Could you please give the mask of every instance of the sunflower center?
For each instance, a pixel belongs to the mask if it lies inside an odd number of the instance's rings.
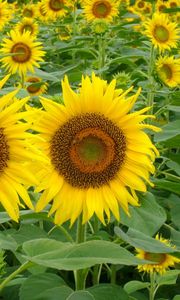
[[[160,253],[154,253],[146,252],[145,255],[145,259],[156,262],[158,264],[159,264],[163,263],[166,258],[166,254],[162,253],[164,254]]]
[[[144,1],[139,1],[137,5],[139,8],[144,8],[145,4]]]
[[[97,17],[98,18],[104,18],[108,16],[111,11],[111,6],[109,2],[107,1],[99,1],[95,2],[92,9],[93,15]]]
[[[155,25],[154,32],[154,36],[158,41],[163,43],[164,42],[168,41],[169,37],[169,33],[167,29],[163,26],[161,25],[157,25],[156,27]]]
[[[5,130],[2,128],[0,128],[0,175],[3,171],[5,167],[6,169],[7,165],[7,161],[9,160],[9,147],[7,143],[6,138],[3,132]]]
[[[23,14],[23,16],[31,18],[32,16],[33,18],[33,11],[29,9],[25,8],[27,9],[24,9]]]
[[[173,75],[172,70],[169,65],[165,64],[161,67],[161,69],[160,70],[163,75],[164,75],[166,79],[171,79]]]
[[[26,24],[22,26],[22,28],[21,32],[23,33],[24,31],[28,31],[32,33],[33,33],[33,29],[31,25],[27,24]]]
[[[63,176],[66,181],[71,185],[78,188],[85,189],[92,187],[99,187],[106,184],[115,177],[124,162],[126,147],[126,139],[120,128],[114,124],[111,120],[102,115],[94,113],[88,113],[79,115],[72,118],[61,126],[55,133],[50,142],[50,151],[51,161],[58,173]]]
[[[175,2],[171,2],[170,5],[171,8],[176,8],[177,7],[177,3]]]
[[[11,50],[11,53],[17,53],[17,54],[12,56],[12,58],[15,62],[22,63],[29,61],[29,60],[31,56],[31,51],[29,47],[25,44],[21,42],[14,44]]]
[[[49,3],[49,7],[54,11],[59,11],[59,10],[63,9],[64,5],[64,1],[62,0],[50,0]]]
[[[40,82],[40,80],[38,78],[34,77],[30,78],[26,81],[34,84],[31,85],[31,83],[27,88],[28,92],[33,94],[34,93],[38,92],[40,88],[37,84],[36,86],[35,84]]]
[[[164,10],[165,8],[166,10],[166,6],[165,5],[161,5],[160,4],[159,9],[160,12]]]

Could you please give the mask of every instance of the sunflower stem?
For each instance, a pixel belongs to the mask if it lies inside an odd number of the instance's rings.
[[[105,65],[105,39],[104,41],[102,34],[99,38],[98,42],[99,58],[98,56],[99,66],[99,74],[101,77],[102,79],[103,77],[103,69]]]
[[[19,274],[21,273],[30,267],[33,266],[33,263],[28,261],[23,264],[16,270],[7,277],[0,285],[0,291],[2,291],[5,286],[13,279]]]
[[[154,87],[154,82],[155,84],[153,75],[154,67],[154,48],[153,44],[151,45],[150,54],[148,70],[149,87],[149,89],[147,95],[147,106],[150,106],[151,108],[149,112],[148,110],[148,114],[153,114],[154,94],[155,96]]]
[[[151,272],[153,273],[150,273],[150,283],[149,296],[149,300],[154,300],[155,292],[156,285],[155,282],[155,272]]]
[[[85,289],[85,283],[87,275],[87,273],[86,269],[81,269],[74,272],[75,278],[75,282],[76,290],[81,290]],[[78,217],[77,225],[76,242],[77,244],[85,242],[86,238],[86,225],[82,224],[82,215],[80,215],[79,219]]]
[[[75,47],[76,43],[75,38],[77,34],[77,30],[76,19],[77,19],[76,10],[77,1],[74,2],[73,11],[73,43]],[[72,52],[72,58],[74,64],[75,62],[76,50],[74,49]]]

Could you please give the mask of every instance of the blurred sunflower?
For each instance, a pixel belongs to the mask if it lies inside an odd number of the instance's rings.
[[[167,0],[167,2],[165,2],[162,0],[158,1],[157,0],[155,7],[156,11],[160,13],[163,13],[165,9],[169,8],[169,4]]]
[[[67,11],[68,4],[68,0],[44,0],[43,4],[43,8],[44,12],[48,15],[48,18],[54,20],[59,17],[64,17],[66,15]]]
[[[2,30],[4,26],[9,20],[11,16],[11,13],[9,9],[9,5],[8,5],[7,1],[0,0],[0,30]]]
[[[88,21],[91,21],[99,19],[103,19],[109,22],[112,21],[113,17],[117,16],[118,12],[119,5],[119,1],[113,0],[85,0],[83,4],[84,12],[85,16]]]
[[[14,73],[19,72],[20,75],[26,74],[27,70],[28,71],[34,72],[34,66],[39,68],[39,64],[38,61],[43,61],[42,57],[43,57],[45,53],[42,49],[42,45],[40,42],[36,42],[34,37],[33,37],[29,31],[23,32],[23,34],[17,31],[11,30],[9,36],[9,38],[4,38],[3,41],[2,47],[0,50],[1,53],[6,54],[15,54],[13,55],[8,55],[0,59],[0,60],[3,64],[4,67],[10,71],[8,72]]]
[[[36,36],[38,32],[38,24],[33,20],[29,18],[23,18],[21,22],[18,23],[15,29],[18,31],[19,31],[22,35],[24,31],[29,31],[31,35]]]
[[[27,4],[23,6],[22,11],[22,16],[28,18],[32,18],[32,19],[36,17],[36,12],[35,5],[33,4]]]
[[[154,264],[150,264],[138,265],[138,269],[140,272],[143,271],[149,273],[154,273],[154,272],[162,274],[170,267],[174,267],[175,263],[176,263],[180,262],[180,259],[177,258],[169,254],[165,253],[155,253],[147,252],[143,250],[139,249],[136,249],[137,252],[136,257],[147,260],[155,262]],[[175,248],[175,247],[170,244],[169,240],[165,239],[161,237],[157,234],[155,238],[157,240],[161,242],[167,246]]]
[[[47,22],[48,20],[48,14],[46,11],[45,13],[43,1],[41,1],[37,3],[36,6],[37,16],[38,20],[40,20],[42,22]]]
[[[24,183],[26,185],[37,184],[37,181],[32,173],[27,169],[26,163],[31,161],[34,157],[37,159],[36,155],[32,153],[32,148],[29,143],[25,139],[29,134],[25,132],[30,126],[25,123],[20,122],[26,114],[26,112],[22,112],[20,111],[28,99],[28,97],[21,100],[15,101],[13,100],[18,90],[16,90],[0,98],[0,170],[0,202],[7,212],[11,218],[17,222],[19,217],[19,206],[24,207],[24,205],[20,203],[20,196],[23,201],[28,207],[28,208],[33,209],[33,207],[26,189],[23,185]],[[4,80],[0,81],[0,87],[8,77]]]
[[[64,105],[59,104],[41,97],[41,101],[45,111],[41,111],[39,118],[34,123],[33,129],[40,132],[40,141],[38,145],[49,160],[49,165],[39,165],[38,177],[41,183],[35,191],[43,191],[35,209],[40,212],[53,199],[53,203],[49,214],[55,213],[55,223],[60,224],[70,219],[72,225],[79,215],[83,213],[83,223],[87,222],[95,212],[100,221],[105,225],[104,212],[109,220],[111,211],[119,221],[119,204],[128,215],[128,203],[136,206],[139,205],[135,190],[146,192],[146,186],[145,181],[149,183],[149,174],[154,172],[153,162],[158,151],[142,129],[147,128],[154,130],[159,130],[155,127],[140,122],[153,115],[143,115],[150,108],[145,108],[134,113],[128,114],[138,97],[140,90],[134,95],[126,98],[126,94],[132,90],[132,87],[122,94],[122,90],[115,90],[115,79],[109,85],[104,81],[93,74],[91,83],[90,77],[82,78],[82,86],[79,93],[75,93],[70,87],[67,77],[62,82]]]
[[[26,78],[25,79],[25,84],[28,83],[28,87],[27,85],[26,89],[30,95],[35,96],[33,95],[38,95],[46,93],[47,89],[47,83],[42,82],[42,79],[36,76],[30,76]]]
[[[152,44],[162,52],[167,49],[168,50],[169,50],[174,47],[175,48],[177,47],[177,43],[179,30],[177,28],[177,23],[173,22],[170,21],[168,17],[164,14],[155,13],[152,18],[153,19],[149,19],[144,23],[145,29],[145,33],[151,40]]]
[[[180,84],[180,59],[176,59],[172,56],[168,57],[169,56],[165,56],[159,58],[156,63],[156,67],[159,78],[168,86],[171,87],[175,87]]]
[[[176,8],[180,6],[180,1],[178,0],[169,0],[168,3],[169,3],[169,7],[172,8]]]

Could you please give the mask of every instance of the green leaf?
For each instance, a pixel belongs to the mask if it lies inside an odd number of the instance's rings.
[[[170,229],[171,233],[171,240],[173,244],[180,248],[180,231],[175,230],[175,229],[172,228]],[[180,204],[179,207],[180,209]],[[179,214],[180,216],[180,211]]]
[[[153,179],[153,183],[155,184],[154,188],[159,189],[168,190],[166,191],[172,192],[176,194],[180,195],[180,184],[175,182],[173,182],[163,179]]]
[[[66,300],[95,300],[94,296],[87,291],[75,291],[77,292],[73,292],[72,294],[68,296]]]
[[[43,239],[33,240],[23,243],[23,249],[26,255],[25,258],[37,264],[53,268],[67,270],[76,270],[84,268],[90,267],[96,264],[109,263],[115,264],[132,265],[136,265],[141,261],[133,256],[130,252],[116,244],[106,241],[99,240],[91,241],[86,242],[81,244],[77,244],[63,243],[55,240]]]
[[[157,282],[159,286],[166,285],[171,285],[176,283],[179,273],[180,275],[180,270],[171,270],[167,271],[163,274],[157,277]]]
[[[129,282],[125,284],[124,289],[128,294],[130,294],[134,292],[148,287],[150,284],[149,282],[145,282],[137,281],[133,280],[135,281],[129,281]]]
[[[117,236],[118,236],[123,240],[134,247],[139,248],[147,252],[158,253],[173,253],[175,252],[174,248],[172,248],[163,243],[158,240],[152,238],[146,235],[139,231],[130,228],[127,233],[124,233],[119,227],[115,227],[115,232]]]
[[[180,121],[180,120],[176,120],[176,121],[171,122],[168,124],[162,127],[162,132],[156,133],[154,136],[155,143],[156,142],[160,142],[165,141],[178,135],[179,135]]]
[[[127,294],[120,286],[112,284],[98,284],[100,285],[96,285],[86,290],[88,290],[93,295],[95,299],[102,300],[110,300],[108,299],[115,300],[127,300],[129,299]]]
[[[21,244],[26,241],[31,240],[42,238],[46,238],[47,235],[44,230],[43,230],[37,226],[36,226],[32,224],[30,225],[28,224],[24,225],[25,224],[21,225],[20,229],[13,234],[12,235],[12,236],[16,241],[19,244]]]
[[[17,246],[18,246],[15,240],[14,239],[14,238],[7,234],[2,232],[0,232],[0,249],[5,249],[14,251],[15,249],[16,251]]]
[[[5,212],[0,212],[0,224],[10,221],[11,219],[7,213]]]
[[[55,288],[61,286],[65,284],[63,280],[63,279],[56,275],[51,273],[42,273],[44,274],[32,275],[22,284],[22,285],[20,289],[20,300],[38,300],[42,299],[44,300],[46,299],[42,298],[43,294],[46,295],[47,292],[53,288]]]
[[[129,207],[130,217],[128,217],[122,210],[121,215],[121,223],[129,227],[131,227],[149,235],[152,235],[157,232],[162,225],[163,225],[166,220],[166,214],[164,210],[156,201],[154,195],[148,192],[145,195],[140,197],[141,201],[141,206],[139,207]]]
[[[170,161],[170,160],[166,162],[167,167],[171,169],[175,172],[180,176],[180,165],[177,163],[173,161]]]
[[[180,106],[170,105],[167,106],[168,110],[176,112],[180,112]]]
[[[173,299],[174,300],[180,300],[180,295],[176,295]]]
[[[71,295],[72,291],[72,289],[70,287],[66,286],[60,286],[62,287],[57,287],[47,290],[49,291],[41,292],[43,293],[34,299],[35,300],[65,300],[69,299],[69,295]]]

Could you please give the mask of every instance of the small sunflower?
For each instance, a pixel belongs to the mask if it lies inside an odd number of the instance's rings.
[[[156,67],[159,78],[168,86],[171,87],[175,87],[180,84],[180,59],[177,59],[172,56],[168,57],[169,56],[165,56],[159,58],[156,63]]]
[[[131,88],[122,94],[122,90],[115,90],[115,79],[109,85],[104,81],[93,74],[91,82],[90,77],[82,78],[82,86],[77,94],[70,88],[67,76],[62,83],[64,105],[41,97],[41,101],[45,111],[41,111],[38,120],[34,122],[33,129],[40,133],[40,141],[38,145],[42,150],[42,154],[50,162],[46,165],[40,165],[37,173],[40,183],[36,190],[43,191],[35,210],[40,211],[45,208],[47,204],[53,200],[52,207],[49,214],[55,213],[55,224],[61,224],[69,219],[72,225],[79,215],[83,214],[83,223],[87,222],[95,213],[102,223],[105,224],[104,213],[110,219],[110,211],[119,221],[119,205],[128,213],[128,202],[134,206],[139,205],[135,190],[146,192],[146,182],[150,183],[148,174],[154,172],[153,162],[158,152],[142,129],[147,128],[157,130],[157,128],[140,122],[153,115],[143,115],[150,108],[145,108],[134,113],[128,114],[138,97],[140,90],[134,95],[126,98],[126,94],[132,90]]]
[[[137,252],[136,257],[147,260],[155,262],[154,264],[150,264],[138,265],[138,269],[140,272],[143,271],[148,273],[152,273],[156,272],[157,273],[162,274],[170,267],[174,267],[175,263],[179,263],[180,261],[180,259],[177,258],[169,254],[165,253],[155,253],[147,252],[143,250],[139,249],[136,249]],[[170,247],[175,247],[170,244],[169,240],[165,239],[161,237],[157,234],[155,238],[157,240],[165,244]]]
[[[70,39],[71,38],[72,28],[70,25],[65,25],[67,26],[62,26],[57,28],[56,31],[58,34],[59,39],[63,41],[64,39],[65,41]]]
[[[83,5],[84,9],[84,13],[87,20],[89,21],[93,21],[99,19],[103,19],[109,22],[112,21],[113,17],[117,16],[118,14],[119,2],[115,0],[85,0]]]
[[[169,0],[168,3],[170,8],[176,8],[180,6],[180,1],[178,0]]]
[[[22,108],[27,101],[28,97],[21,100],[13,100],[18,90],[16,90],[0,98],[0,170],[0,202],[7,212],[11,218],[17,222],[19,217],[19,206],[24,207],[23,203],[20,202],[20,198],[23,200],[24,204],[28,206],[31,210],[33,207],[26,189],[23,185],[37,184],[37,181],[32,173],[28,170],[27,166],[28,160],[29,162],[33,159],[33,155],[32,148],[26,139],[30,134],[30,133],[25,132],[29,127],[28,123],[20,122],[25,116],[27,112],[21,112]]]
[[[159,1],[158,0],[155,6],[156,11],[160,13],[163,13],[165,9],[169,8],[169,3],[167,2],[165,2],[162,0]]]
[[[68,0],[44,0],[43,5],[43,7],[44,13],[48,15],[48,18],[54,20],[58,18],[59,17],[63,17],[65,16],[67,12]]]
[[[23,18],[21,22],[18,23],[15,29],[21,33],[22,35],[24,31],[29,31],[32,36],[36,36],[38,33],[38,24],[33,20],[29,18]]]
[[[7,1],[4,1],[0,0],[0,30],[2,30],[4,26],[9,20],[11,17],[11,13],[9,9],[9,5],[8,5]]]
[[[36,12],[35,5],[33,4],[27,4],[23,6],[22,12],[22,16],[28,18],[32,18],[32,19],[36,17]]]
[[[25,84],[29,83],[28,84],[28,87],[27,85],[26,89],[31,96],[39,95],[42,94],[46,93],[47,89],[47,83],[42,82],[42,79],[36,76],[30,76],[25,79]]]
[[[177,25],[175,22],[171,22],[168,17],[164,14],[159,13],[155,13],[152,18],[148,20],[144,23],[145,27],[145,33],[151,40],[153,45],[161,51],[163,52],[165,49],[170,50],[171,48],[175,48],[177,47],[177,43],[179,30],[177,29]]]
[[[2,53],[7,55],[0,60],[3,64],[4,67],[9,70],[9,72],[13,74],[14,73],[19,72],[20,75],[24,74],[28,71],[34,72],[34,67],[39,67],[39,65],[38,61],[43,61],[42,57],[43,57],[45,53],[42,49],[42,45],[40,42],[36,42],[34,37],[32,36],[31,35],[29,31],[23,32],[23,34],[17,31],[11,30],[9,36],[9,38],[4,38],[3,41],[2,47],[0,51]],[[15,54],[13,55],[9,55],[8,57],[8,54]]]

